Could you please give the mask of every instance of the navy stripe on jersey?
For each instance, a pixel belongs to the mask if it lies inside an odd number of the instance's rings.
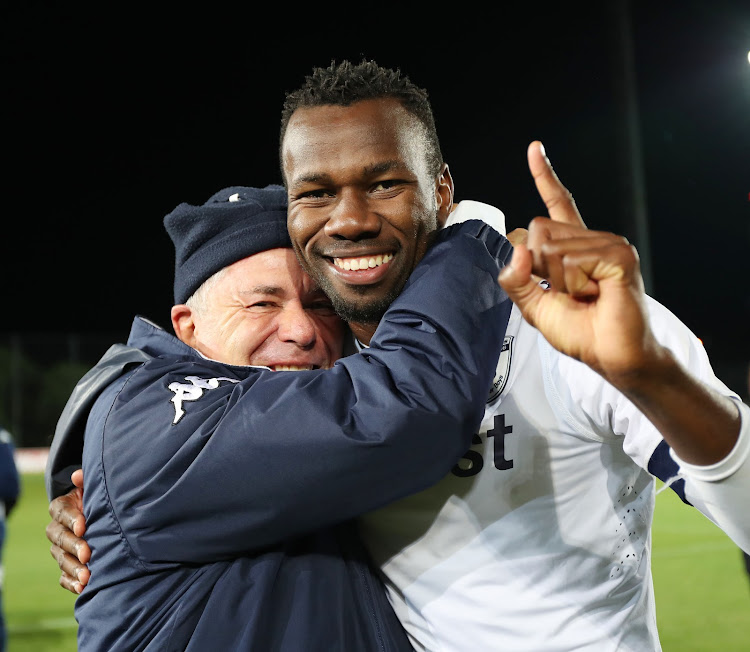
[[[679,473],[679,467],[670,454],[670,446],[663,440],[657,447],[651,457],[648,464],[648,471],[654,476],[667,483]],[[669,485],[672,490],[677,494],[684,503],[691,505],[685,496],[685,482],[682,477]]]

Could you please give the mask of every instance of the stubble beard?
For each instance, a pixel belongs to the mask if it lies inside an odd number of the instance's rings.
[[[344,298],[339,294],[331,281],[327,277],[319,278],[314,278],[331,301],[334,309],[341,318],[348,323],[363,324],[378,324],[385,313],[400,294],[405,284],[406,280],[397,287],[393,287],[384,295],[378,299],[368,300],[367,296],[369,288],[365,286],[353,286],[352,290],[359,295],[361,299]]]
[[[351,291],[360,296],[361,300],[342,297],[329,277],[315,269],[307,268],[307,272],[318,284],[331,301],[335,311],[347,324],[367,324],[377,326],[390,306],[399,296],[403,290],[413,270],[403,279],[378,299],[369,299],[367,295],[370,289],[368,286],[350,286]],[[438,232],[436,223],[435,227],[426,234],[426,244],[423,252],[418,257],[417,263],[432,244]],[[419,236],[416,232],[414,236],[415,240],[419,240]]]

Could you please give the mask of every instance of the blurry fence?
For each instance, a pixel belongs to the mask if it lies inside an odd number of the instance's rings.
[[[82,375],[95,364],[112,343],[127,341],[127,332],[87,333],[0,333],[0,424],[10,432],[18,448],[48,447],[51,441],[57,420],[73,388]],[[734,358],[720,359],[707,343],[715,372],[728,386],[748,400],[750,385],[748,378],[748,360]]]
[[[47,447],[51,441],[57,420],[73,388],[82,375],[95,364],[112,343],[125,341],[128,332],[96,333],[0,333],[0,424],[10,432],[17,447],[24,448]]]

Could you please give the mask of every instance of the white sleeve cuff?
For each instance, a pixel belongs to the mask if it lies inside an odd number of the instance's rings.
[[[717,525],[744,551],[750,553],[750,510],[747,505],[750,494],[750,406],[737,402],[740,411],[741,423],[740,434],[736,445],[726,458],[715,464],[707,466],[698,466],[684,463],[672,453],[674,459],[680,466],[680,474],[685,480],[685,498]]]
[[[680,468],[681,475],[706,482],[718,482],[737,473],[743,465],[747,465],[750,474],[750,464],[746,464],[750,456],[750,407],[739,401],[734,401],[740,411],[741,426],[738,439],[734,447],[726,457],[718,462],[705,466],[694,465],[685,462],[671,449],[670,454]]]

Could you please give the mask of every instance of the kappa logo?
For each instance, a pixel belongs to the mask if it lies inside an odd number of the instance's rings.
[[[487,401],[488,404],[494,401],[499,397],[506,385],[510,372],[513,340],[514,336],[505,336],[501,352],[496,369],[496,373],[489,394]]]
[[[226,381],[232,383],[239,383],[237,379],[222,377],[206,379],[195,376],[188,376],[184,378],[188,383],[173,382],[168,385],[168,389],[172,391],[176,395],[169,401],[174,404],[175,410],[175,416],[173,420],[173,424],[177,424],[184,414],[183,405],[183,401],[194,401],[200,399],[205,390],[214,389],[219,387],[221,381]]]

